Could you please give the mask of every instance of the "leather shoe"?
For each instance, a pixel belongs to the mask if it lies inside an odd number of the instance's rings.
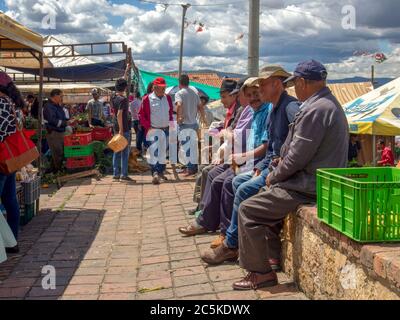
[[[213,240],[210,246],[211,249],[214,249],[222,245],[225,239],[225,235],[221,234],[214,240]]]
[[[238,258],[238,250],[236,249],[231,249],[227,247],[223,242],[221,245],[214,249],[210,250],[208,250],[201,255],[202,260],[207,263],[211,265],[217,265],[222,263],[226,261],[231,261],[236,262]]]
[[[196,226],[192,224],[190,224],[190,225],[186,227],[182,227],[178,229],[180,233],[184,234],[186,236],[193,236],[202,234],[207,233],[207,230],[204,228],[200,226]]]
[[[233,289],[236,290],[254,290],[265,287],[269,287],[276,286],[278,283],[277,274],[273,271],[270,272],[265,274],[264,274],[253,272],[249,272],[246,277],[242,278],[244,279],[238,281],[233,284]]]

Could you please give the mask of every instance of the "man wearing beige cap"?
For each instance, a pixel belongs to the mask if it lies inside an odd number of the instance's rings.
[[[232,212],[233,199],[232,180],[235,175],[235,170],[231,167],[214,179],[211,184],[207,185],[204,198],[204,206],[201,214],[193,223],[186,227],[178,229],[181,233],[187,236],[191,236],[221,229],[221,234],[225,233],[230,224],[230,216]],[[254,161],[259,161],[263,159],[266,153],[268,137],[267,132],[267,121],[271,106],[269,103],[265,103],[260,99],[258,84],[253,84],[255,78],[250,78],[243,84],[242,89],[252,109],[253,116],[250,130],[250,134],[247,139],[245,150],[240,149],[240,138],[234,137],[234,143],[239,142],[239,145],[234,145],[234,153],[231,157],[234,163],[239,164],[243,164],[240,169],[246,171],[251,170],[254,166]]]
[[[288,214],[296,210],[299,205],[314,202],[316,198],[316,171],[320,168],[337,168],[346,167],[347,163],[348,137],[348,123],[342,107],[326,85],[327,70],[319,61],[309,60],[299,64],[291,77],[287,79],[285,83],[294,83],[297,96],[303,103],[293,122],[289,127],[287,137],[280,151],[280,160],[267,177],[265,190],[241,203],[238,216],[240,252],[240,266],[249,272],[246,276],[232,285],[235,290],[254,290],[259,288],[273,286],[278,283],[277,276],[269,260],[276,249],[270,246],[269,239],[279,239],[279,226]]]
[[[238,214],[240,203],[258,193],[260,189],[266,185],[266,177],[269,171],[269,167],[274,158],[279,158],[280,153],[280,149],[286,138],[289,124],[293,121],[295,115],[299,110],[299,104],[297,99],[288,95],[282,82],[290,76],[281,66],[264,66],[260,71],[259,77],[255,78],[252,85],[259,85],[260,95],[263,102],[267,102],[272,104],[273,108],[269,118],[268,129],[268,150],[265,158],[261,161],[253,168],[237,176],[233,180],[233,191],[234,195],[233,208],[231,215],[230,225],[226,232],[224,239],[218,247],[203,253],[202,259],[209,264],[218,264],[230,259],[238,256]],[[273,268],[278,269],[280,256],[270,256],[270,263]],[[280,252],[280,243],[279,239],[271,239],[269,245],[277,249],[273,252]]]

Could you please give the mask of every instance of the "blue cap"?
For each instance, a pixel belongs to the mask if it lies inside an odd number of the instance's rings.
[[[328,74],[326,68],[319,62],[315,60],[307,60],[309,61],[300,62],[297,66],[292,76],[283,82],[286,83],[290,83],[296,78],[300,77],[309,80],[319,81],[326,80]]]

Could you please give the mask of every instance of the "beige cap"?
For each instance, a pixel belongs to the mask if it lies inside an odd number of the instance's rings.
[[[243,92],[246,87],[259,87],[258,78],[256,77],[251,77],[246,80],[241,88],[241,89]]]
[[[259,83],[259,81],[263,79],[267,79],[271,77],[279,77],[288,78],[292,75],[291,74],[284,70],[282,66],[276,65],[267,65],[263,67],[262,67],[259,72],[259,76],[256,78],[252,78],[255,79],[253,83]]]

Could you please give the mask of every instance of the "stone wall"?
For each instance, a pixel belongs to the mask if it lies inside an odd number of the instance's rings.
[[[299,209],[296,214],[292,214],[286,219],[283,235],[283,264],[285,272],[292,276],[299,287],[310,299],[400,299],[400,244],[368,245],[363,245],[355,242],[319,221],[316,215],[316,208],[306,206]]]

